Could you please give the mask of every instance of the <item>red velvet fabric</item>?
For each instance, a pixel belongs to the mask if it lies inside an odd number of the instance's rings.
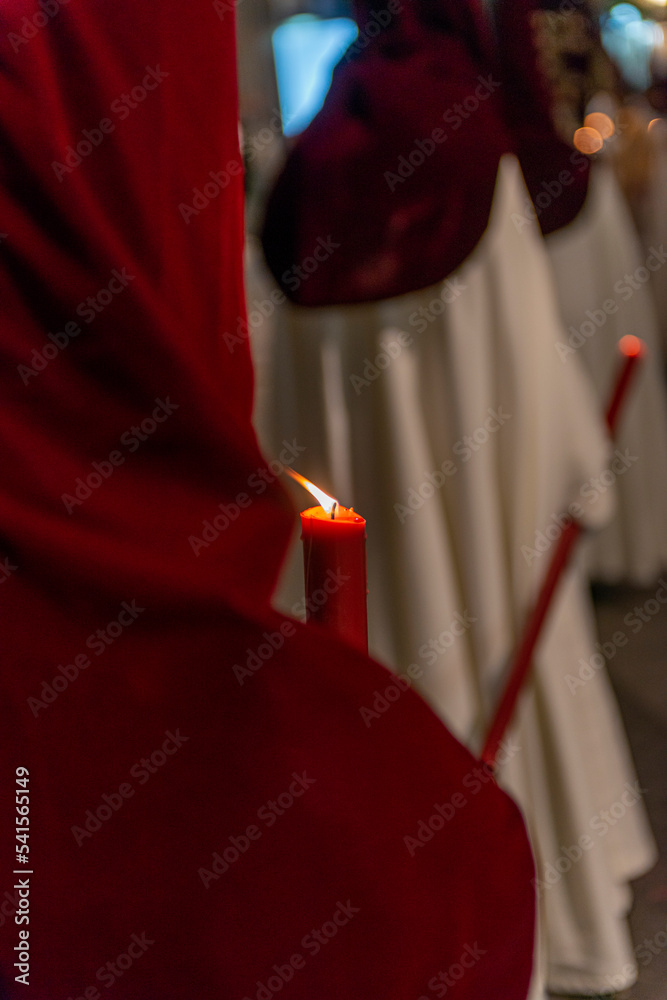
[[[263,233],[264,250],[271,271],[285,293],[297,303],[311,306],[359,302],[391,297],[436,283],[457,267],[475,247],[487,224],[499,158],[508,146],[498,99],[499,80],[493,76],[478,39],[478,21],[456,1],[403,3],[380,33],[369,31],[371,4],[358,5],[359,47],[339,62],[323,108],[297,141],[269,201]],[[327,260],[296,286],[289,268],[295,262],[308,268],[320,237],[331,238],[337,245]]]
[[[582,208],[587,194],[590,162],[588,158],[563,141],[557,134],[553,122],[549,86],[539,69],[530,16],[543,5],[533,0],[496,0],[494,6],[501,74],[504,82],[503,101],[505,119],[510,130],[542,233],[547,235],[569,224]],[[563,11],[553,11],[553,17],[564,17]]]
[[[409,0],[392,6],[363,0],[355,6],[360,35],[336,67],[324,107],[297,140],[269,200],[262,236],[267,263],[285,294],[299,305],[322,306],[378,300],[404,294],[444,280],[474,249],[487,226],[500,155],[512,151],[519,157],[531,196],[539,205],[538,219],[545,234],[570,222],[581,208],[588,187],[586,158],[570,149],[554,134],[528,24],[534,0],[502,0],[498,4],[496,41],[478,0]],[[315,252],[322,238],[333,240],[334,248],[324,260]],[[563,171],[569,173],[566,184],[558,180]],[[535,217],[527,205],[527,225]]]
[[[259,451],[251,426],[252,374],[247,341],[227,346],[222,335],[243,329],[242,184],[238,144],[232,4],[75,0],[63,5],[13,0],[0,6],[0,466],[0,587],[3,663],[0,685],[0,968],[8,998],[148,1000],[377,997],[399,1000],[433,993],[428,981],[456,965],[458,1000],[524,997],[530,968],[534,912],[532,859],[518,810],[410,690],[369,721],[361,711],[393,682],[387,670],[317,629],[298,625],[270,610],[269,599],[295,516]],[[29,867],[15,859],[15,769],[30,771]],[[28,985],[15,980],[20,930],[29,931]],[[410,851],[406,842],[434,815],[432,836]],[[25,906],[15,886],[29,879],[29,923],[15,923]]]

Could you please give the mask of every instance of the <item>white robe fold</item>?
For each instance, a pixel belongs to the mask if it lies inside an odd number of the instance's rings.
[[[651,277],[666,279],[667,253],[661,243],[642,251],[632,219],[610,165],[597,163],[592,169],[589,193],[583,210],[571,224],[548,237],[546,243],[553,268],[560,307],[566,330],[557,347],[558,364],[568,365],[576,354],[582,359],[597,388],[601,407],[607,402],[619,364],[616,343],[628,333],[644,338],[648,353],[630,387],[615,441],[623,457],[617,464],[617,509],[611,521],[588,546],[587,562],[592,578],[609,583],[627,582],[650,587],[667,567],[667,393],[664,382],[664,362]]]

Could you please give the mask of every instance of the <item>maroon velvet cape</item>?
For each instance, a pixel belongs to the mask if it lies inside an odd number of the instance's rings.
[[[510,151],[519,157],[530,193],[539,206],[538,219],[545,234],[570,222],[581,208],[587,189],[587,161],[555,136],[544,85],[538,70],[528,19],[535,0],[498,0],[496,40],[478,0],[404,0],[396,13],[372,0],[359,0],[355,5],[359,36],[337,65],[323,108],[296,141],[268,202],[262,238],[268,265],[285,294],[299,305],[322,306],[379,300],[411,292],[445,279],[472,252],[487,227],[500,156]],[[325,259],[320,248],[322,238],[335,247]],[[536,218],[527,199],[526,225]],[[558,178],[564,171],[569,175],[565,185]]]
[[[226,345],[222,335],[245,329],[242,278],[242,181],[238,146],[232,4],[74,0],[62,6],[15,0],[0,7],[0,325],[0,548],[3,664],[0,685],[0,968],[9,998],[151,1000],[374,997],[397,1000],[432,994],[428,982],[455,967],[458,1000],[519,1000],[528,988],[534,916],[533,864],[519,811],[410,690],[391,703],[376,699],[393,681],[384,668],[313,627],[299,626],[271,610],[269,600],[295,515],[260,454],[251,425],[252,373],[247,340]],[[15,860],[15,769],[30,770],[29,867]],[[29,931],[30,985],[15,981],[20,930]],[[29,924],[14,921],[26,908],[14,886],[29,879]],[[374,702],[385,710],[363,718]]]
[[[549,85],[539,68],[531,23],[532,12],[544,6],[534,0],[495,0],[494,9],[500,74],[503,81],[502,97],[504,118],[513,141],[533,204],[533,209],[543,235],[547,235],[569,224],[583,207],[588,189],[590,160],[560,138],[553,124]],[[560,10],[554,10],[554,17],[564,16]],[[527,217],[532,215],[528,208]]]

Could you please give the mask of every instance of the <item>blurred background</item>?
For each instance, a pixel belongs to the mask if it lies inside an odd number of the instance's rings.
[[[631,837],[624,848],[632,893],[627,900],[631,932],[630,950],[608,971],[601,958],[588,987],[566,989],[549,952],[533,996],[616,995],[628,1000],[666,1000],[667,991],[667,615],[661,594],[667,595],[667,402],[665,387],[667,347],[667,231],[667,0],[616,3],[564,0],[517,6],[517,19],[527,16],[532,52],[549,105],[549,128],[591,167],[584,207],[540,240],[550,290],[540,297],[556,299],[561,334],[545,348],[545,366],[568,373],[554,393],[564,410],[577,405],[579,372],[601,414],[617,369],[616,342],[626,333],[642,336],[649,351],[631,392],[616,443],[627,460],[628,474],[595,488],[616,507],[578,555],[577,572],[586,597],[571,598],[575,606],[590,608],[590,621],[580,627],[564,613],[550,631],[551,661],[560,680],[582,676],[567,640],[578,629],[588,636],[589,654],[602,656],[605,689],[590,719],[608,712],[606,688],[613,689],[627,738],[660,857],[657,864],[638,861],[633,872]],[[262,254],[261,233],[268,200],[277,177],[325,102],[335,67],[362,59],[403,5],[375,4],[377,33],[343,0],[222,0],[218,15],[236,9],[243,146],[247,169],[247,296],[257,375],[256,426],[265,451],[270,458],[286,437],[306,441],[309,423],[319,428],[322,456],[310,438],[300,471],[368,517],[375,502],[361,470],[384,449],[394,454],[384,465],[397,484],[416,486],[416,480],[398,474],[395,439],[384,440],[381,429],[391,424],[391,407],[408,412],[406,378],[395,377],[403,359],[381,381],[372,392],[376,401],[361,414],[349,381],[385,350],[387,331],[408,330],[399,299],[369,307],[308,309],[290,304],[273,281]],[[514,617],[510,631],[515,636],[542,565],[517,568],[519,542],[533,546],[562,506],[553,497],[521,532],[488,525],[496,515],[462,515],[462,500],[444,496],[427,533],[453,576],[443,615],[422,613],[427,593],[441,594],[438,572],[412,573],[409,562],[419,544],[389,513],[369,520],[371,650],[398,672],[419,659],[419,650],[455,612],[474,605],[490,549],[465,550],[460,534],[504,532],[505,587],[511,598],[492,598],[470,638],[438,659],[439,679],[429,674],[421,691],[460,738],[475,748],[481,722],[474,711],[465,726],[453,709],[452,658],[461,656],[460,672],[481,689],[506,656],[512,635],[494,642],[494,616]],[[497,469],[487,481],[502,519],[516,502],[516,490],[539,492],[549,480],[550,431],[539,440],[543,457],[518,485]],[[294,614],[303,583],[296,546],[276,602]],[[451,421],[448,446],[466,425],[454,402],[420,415],[432,446],[434,420]],[[585,933],[587,903],[564,922],[546,916],[544,937]],[[536,798],[529,781],[509,775],[508,784],[530,817]],[[479,385],[479,371],[453,369],[442,376],[473,394]],[[509,291],[523,302],[530,322],[550,324],[518,282]],[[512,3],[486,1],[482,9],[491,26],[499,13],[512,25]],[[457,326],[455,306],[445,309],[438,335],[446,342]],[[530,410],[517,389],[516,398],[502,399],[531,423]],[[531,187],[537,218],[541,212],[534,191],[554,183],[547,172]],[[576,783],[571,759],[555,784]],[[430,448],[431,469],[440,466],[445,445]],[[604,757],[607,728],[590,734]],[[486,716],[497,683],[478,699]],[[381,563],[374,549],[393,549],[394,559]],[[369,446],[352,448],[350,441],[367,433]],[[590,884],[572,890],[574,899],[596,890]],[[495,452],[494,467],[508,461],[509,450]],[[511,383],[538,376],[519,372],[518,362]],[[369,335],[356,355],[347,344]],[[553,715],[574,712],[574,697]],[[420,368],[423,396],[433,391]],[[308,506],[308,500],[294,490],[296,507]],[[575,450],[576,423],[566,431]],[[403,592],[391,579],[407,576]],[[413,592],[414,607],[407,609],[406,590]],[[629,958],[637,972],[623,974]],[[392,502],[403,496],[395,484]],[[636,857],[650,856],[645,844]]]

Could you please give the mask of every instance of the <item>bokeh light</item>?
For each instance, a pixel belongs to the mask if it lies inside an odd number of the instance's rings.
[[[599,133],[603,140],[607,140],[613,136],[615,132],[615,126],[613,120],[606,114],[602,112],[593,112],[586,115],[584,122],[584,126],[591,128]]]
[[[586,155],[591,155],[599,151],[603,145],[603,139],[600,133],[592,127],[585,126],[576,130],[574,134],[573,141],[575,148]]]
[[[633,335],[629,334],[623,336],[618,343],[620,351],[627,357],[639,357],[645,352],[644,343],[641,339]]]

